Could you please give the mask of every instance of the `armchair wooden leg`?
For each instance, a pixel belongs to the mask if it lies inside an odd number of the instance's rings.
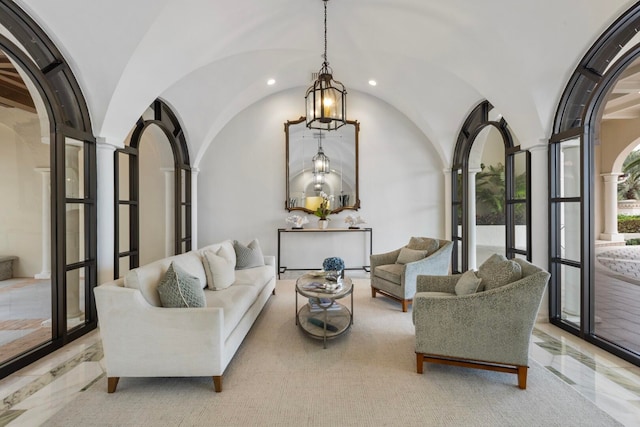
[[[404,299],[401,301],[402,307],[402,312],[407,312],[408,308],[408,300]]]
[[[222,390],[222,376],[213,376],[214,387],[216,392],[221,392]]]
[[[108,377],[108,387],[107,389],[108,393],[114,393],[116,390],[119,379],[119,377]]]
[[[421,353],[416,353],[417,372],[418,374],[422,374],[423,373],[424,359],[424,355]]]
[[[371,294],[372,298],[376,298],[376,287],[375,289],[372,285],[371,288]]]
[[[518,384],[519,388],[522,389],[526,389],[527,378],[528,368],[527,366],[518,366],[517,368]]]

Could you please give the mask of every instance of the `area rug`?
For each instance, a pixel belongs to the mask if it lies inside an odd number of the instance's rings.
[[[382,297],[371,298],[367,280],[356,280],[354,324],[348,333],[332,341],[323,349],[322,343],[303,334],[295,324],[294,281],[287,280],[278,282],[277,294],[270,300],[225,373],[222,393],[214,393],[211,378],[121,378],[116,393],[108,395],[104,376],[51,418],[45,425],[56,426],[406,426],[618,426],[617,422],[540,365],[531,361],[527,390],[518,389],[516,375],[440,365],[427,364],[423,375],[416,374],[413,327],[410,313],[402,313],[399,304]]]

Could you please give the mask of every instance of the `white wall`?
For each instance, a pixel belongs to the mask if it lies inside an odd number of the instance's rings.
[[[0,130],[0,223],[0,255],[14,255],[19,257],[18,263],[14,263],[14,277],[32,277],[41,271],[42,249],[42,185],[41,174],[33,169],[49,166],[49,145],[41,142],[38,116],[15,108],[10,109],[2,108]]]
[[[197,166],[201,171],[198,178],[198,241],[200,246],[230,238],[246,243],[257,236],[265,254],[277,254],[277,229],[286,227],[285,219],[290,213],[285,210],[285,145],[284,122],[299,118],[304,112],[304,88],[282,92],[263,99],[240,113],[218,134]],[[361,122],[359,148],[361,210],[357,211],[367,222],[364,226],[374,228],[373,253],[395,249],[407,243],[412,235],[444,237],[444,187],[441,164],[433,147],[423,134],[403,115],[389,105],[373,97],[353,91],[349,93],[348,118]],[[355,242],[352,255],[341,243],[335,243],[345,258],[361,256],[362,248]],[[321,239],[309,232],[308,244],[289,252],[311,251]],[[330,227],[345,228],[344,217],[354,211],[347,211],[333,216]],[[320,254],[310,254],[306,258],[321,264]],[[315,227],[316,217],[309,215],[310,223],[304,227]]]

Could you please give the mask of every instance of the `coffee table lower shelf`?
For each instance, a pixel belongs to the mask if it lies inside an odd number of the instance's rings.
[[[353,319],[352,313],[346,306],[334,302],[334,306],[339,307],[326,310],[314,311],[312,312],[310,307],[307,303],[301,307],[297,313],[296,320],[302,331],[311,337],[323,340],[326,349],[326,340],[338,337],[350,329]]]

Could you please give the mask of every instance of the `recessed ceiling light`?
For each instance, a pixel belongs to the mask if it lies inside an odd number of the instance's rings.
[[[374,80],[372,79],[368,81],[369,85],[374,86],[378,85],[376,84],[378,83]]]
[[[276,80],[272,78],[270,79],[268,79],[267,82],[268,85],[274,85],[276,82]]]

